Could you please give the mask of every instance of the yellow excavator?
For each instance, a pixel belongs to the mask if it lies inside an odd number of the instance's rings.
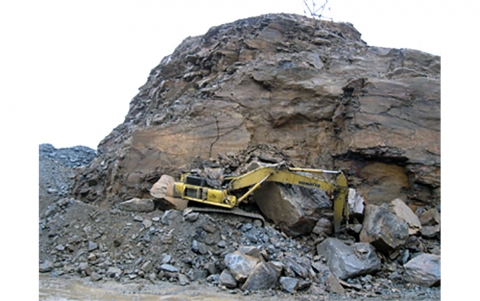
[[[323,191],[333,193],[334,229],[335,234],[339,232],[342,220],[344,217],[348,219],[349,209],[346,201],[348,192],[347,181],[345,175],[340,171],[334,171],[317,169],[297,168],[288,167],[283,164],[271,166],[261,166],[242,175],[236,176],[228,175],[220,177],[217,187],[213,187],[207,183],[207,178],[198,174],[194,174],[190,173],[182,175],[180,182],[175,182],[172,196],[177,198],[230,209],[233,209],[232,213],[238,213],[238,205],[242,202],[265,182],[268,181],[285,184],[289,184],[312,188],[322,189]],[[313,177],[309,174],[331,174],[336,176],[335,183]],[[237,214],[252,217],[259,217],[258,215],[246,214]],[[200,210],[195,211],[199,211],[216,212],[211,209]]]

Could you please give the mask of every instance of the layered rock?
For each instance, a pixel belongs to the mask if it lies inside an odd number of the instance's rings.
[[[361,35],[350,23],[338,23],[316,20],[296,15],[280,14],[255,17],[211,28],[204,36],[188,37],[151,72],[146,83],[132,100],[125,121],[100,142],[97,155],[91,165],[76,179],[75,194],[77,198],[107,206],[127,199],[148,197],[150,188],[164,173],[176,177],[183,171],[191,168],[193,163],[223,154],[236,153],[250,146],[262,144],[274,145],[286,155],[292,165],[344,170],[348,173],[349,185],[357,189],[367,203],[380,203],[398,198],[410,198],[427,203],[438,202],[440,190],[440,57],[414,50],[371,47],[361,40]]]

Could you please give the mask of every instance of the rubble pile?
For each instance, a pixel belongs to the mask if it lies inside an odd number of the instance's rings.
[[[440,247],[439,234],[423,236],[421,230],[408,237],[388,250],[379,249],[354,231],[343,232],[339,238],[329,237],[322,232],[292,238],[268,220],[264,226],[260,221],[237,216],[214,213],[184,212],[176,209],[162,210],[149,205],[153,198],[126,202],[106,209],[68,197],[50,195],[45,199],[51,202],[48,209],[40,212],[39,226],[40,236],[40,262],[39,271],[54,277],[81,277],[95,282],[116,281],[120,283],[139,283],[146,281],[153,284],[165,281],[180,285],[198,284],[244,294],[263,294],[268,291],[282,297],[290,294],[319,297],[336,295],[352,298],[402,298],[418,292],[426,298],[437,298],[440,292],[438,287],[440,280]],[[384,206],[376,209],[396,217],[380,219],[379,224],[380,231],[372,231],[379,237],[388,237],[388,229],[401,227],[408,223],[396,215],[394,209]],[[434,209],[417,212],[424,225],[436,225]],[[375,215],[364,215],[363,226],[370,224]],[[56,172],[51,177],[64,177]],[[49,170],[40,173],[45,176]],[[210,161],[210,165],[220,163]]]

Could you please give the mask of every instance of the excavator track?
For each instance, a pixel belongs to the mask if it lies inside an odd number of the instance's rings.
[[[248,217],[248,218],[257,219],[262,221],[262,226],[266,225],[265,224],[265,220],[263,216],[259,214],[247,212],[242,210],[237,207],[230,209],[209,208],[197,207],[187,207],[183,212],[183,216],[184,216],[192,212],[213,213],[218,213],[231,214],[239,216]]]

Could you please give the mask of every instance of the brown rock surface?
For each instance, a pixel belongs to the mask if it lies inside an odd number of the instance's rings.
[[[105,207],[127,199],[149,197],[149,189],[164,173],[176,177],[184,170],[192,168],[199,160],[206,160],[219,154],[236,153],[249,147],[261,144],[273,145],[287,155],[291,165],[348,170],[349,182],[369,203],[379,203],[397,198],[412,198],[425,203],[435,203],[439,201],[440,183],[440,57],[409,49],[393,49],[369,46],[360,39],[361,35],[350,23],[338,23],[316,20],[296,15],[277,14],[249,18],[211,28],[204,36],[188,37],[151,72],[146,83],[132,100],[125,121],[100,142],[96,159],[77,177],[74,190],[76,198]]]

